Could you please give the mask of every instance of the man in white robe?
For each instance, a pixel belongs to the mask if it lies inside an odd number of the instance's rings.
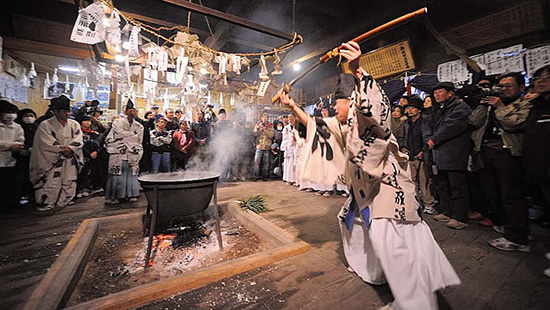
[[[283,170],[283,181],[285,181],[287,185],[291,185],[297,182],[296,171],[297,144],[297,142],[294,136],[294,125],[295,119],[294,115],[290,114],[287,118],[291,121],[283,128],[282,136],[281,149],[284,153]]]
[[[53,111],[54,116],[40,123],[35,134],[30,161],[30,180],[35,190],[35,197],[38,205],[37,210],[43,212],[58,210],[68,205],[73,199],[76,193],[77,179],[79,171],[83,165],[83,159],[82,148],[83,144],[81,127],[79,123],[70,118],[70,100],[64,94],[59,97],[52,99],[50,107]]]
[[[418,211],[419,205],[415,196],[415,186],[410,177],[410,172],[401,168],[398,162],[407,160],[406,155],[399,153],[396,140],[390,130],[389,117],[389,100],[374,79],[359,67],[358,60],[361,53],[358,43],[352,42],[344,43],[340,54],[349,61],[350,68],[358,82],[347,105],[347,101],[336,102],[336,119],[329,118],[325,120],[327,130],[335,137],[337,144],[346,153],[346,182],[350,190],[350,195],[339,216],[341,224],[344,252],[349,265],[364,281],[373,284],[381,284],[387,281],[395,299],[391,305],[391,309],[437,309],[436,291],[448,286],[461,284],[459,278],[434,239],[427,224],[421,220]],[[308,125],[310,119],[282,89],[278,94],[282,103],[291,107],[301,122]]]
[[[105,145],[109,154],[108,175],[107,185],[105,199],[106,203],[117,204],[122,199],[127,199],[131,202],[137,201],[139,196],[139,185],[137,180],[139,172],[139,162],[143,154],[143,148],[142,144],[144,129],[142,125],[136,121],[138,111],[132,101],[128,100],[125,110],[127,115],[113,122],[112,127],[105,141]]]

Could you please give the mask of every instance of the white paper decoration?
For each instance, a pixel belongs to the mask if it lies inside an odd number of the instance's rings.
[[[78,17],[73,28],[70,39],[72,41],[87,44],[95,44],[104,41],[104,31],[103,19],[105,15],[102,2],[96,2],[79,11]]]

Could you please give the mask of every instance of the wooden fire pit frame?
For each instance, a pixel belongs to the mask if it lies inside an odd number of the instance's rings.
[[[217,281],[306,252],[311,248],[309,244],[299,239],[255,213],[243,211],[237,206],[229,204],[226,209],[242,224],[249,230],[271,244],[273,248],[269,250],[253,254],[230,261],[191,271],[183,275],[142,285],[72,306],[65,309],[127,309],[136,307],[177,294],[187,292]],[[99,230],[99,224],[109,222],[142,217],[142,212],[136,213],[89,219],[84,220],[69,242],[31,295],[22,309],[29,310],[52,310],[62,308],[69,299],[83,272]]]

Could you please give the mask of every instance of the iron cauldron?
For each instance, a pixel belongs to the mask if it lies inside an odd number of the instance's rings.
[[[179,172],[163,173],[141,175],[138,179],[145,193],[148,202],[147,211],[147,221],[150,220],[150,212],[156,213],[156,227],[163,226],[170,224],[173,219],[181,219],[191,215],[202,213],[208,208],[216,187],[217,182],[220,176],[219,174],[212,172],[194,171],[196,172],[183,171]]]
[[[195,172],[181,171],[183,172],[163,173],[152,174],[140,176],[138,179],[145,193],[148,203],[146,213],[143,218],[143,233],[149,235],[145,262],[146,270],[149,266],[149,260],[151,253],[152,242],[156,227],[172,225],[172,220],[177,219],[182,219],[188,216],[204,212],[208,207],[214,194],[214,211],[216,226],[217,237],[220,250],[224,250],[221,235],[220,221],[217,203],[217,182],[220,176],[218,173],[199,171]]]

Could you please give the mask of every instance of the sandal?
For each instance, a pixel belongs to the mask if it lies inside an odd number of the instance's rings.
[[[53,205],[48,205],[46,206],[38,207],[35,209],[39,212],[46,212],[51,211],[55,209],[55,206]]]
[[[530,246],[528,245],[524,245],[515,243],[510,241],[503,237],[495,239],[494,239],[488,242],[490,246],[492,246],[500,250],[507,251],[515,251],[526,252],[530,252]]]

